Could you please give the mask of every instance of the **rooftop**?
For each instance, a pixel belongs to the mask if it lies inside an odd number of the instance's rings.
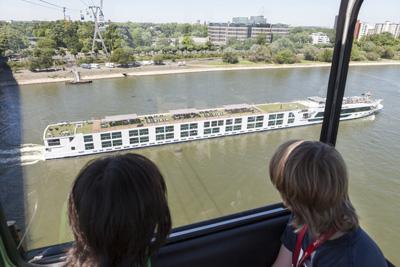
[[[69,122],[49,125],[45,134],[45,138],[52,138],[66,136],[72,136],[77,133],[87,134],[99,132],[113,131],[117,130],[154,125],[163,125],[175,123],[182,123],[208,119],[209,120],[264,113],[269,113],[308,108],[303,102],[289,102],[285,103],[276,103],[252,105],[246,104],[242,104],[226,105],[221,108],[199,110],[194,108],[172,110],[168,113],[164,113],[148,115],[139,115],[133,114],[110,116],[106,116],[105,118],[78,122]]]

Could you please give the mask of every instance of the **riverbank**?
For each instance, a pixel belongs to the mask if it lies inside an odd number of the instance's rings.
[[[76,68],[80,71],[82,79],[87,80],[92,80],[116,78],[121,78],[129,76],[138,76],[161,75],[189,73],[221,71],[240,70],[284,69],[303,68],[330,67],[330,63],[305,62],[293,64],[261,64],[255,63],[237,64],[233,65],[215,61],[191,61],[184,66],[180,66],[176,63],[169,63],[165,65],[157,66],[145,66],[133,68],[93,69],[89,69]],[[55,72],[46,72],[36,73],[25,70],[14,73],[13,76],[5,77],[5,75],[0,75],[0,86],[21,85],[37,84],[59,82],[64,82],[72,80],[71,68]],[[390,60],[376,62],[351,62],[349,66],[369,66],[392,65],[400,65],[400,61]]]

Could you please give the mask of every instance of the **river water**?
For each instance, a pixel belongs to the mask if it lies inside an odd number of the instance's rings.
[[[120,79],[98,80],[89,85],[67,86],[61,83],[0,88],[0,129],[1,137],[0,164],[1,200],[9,219],[15,219],[27,229],[24,241],[30,249],[72,240],[66,218],[66,200],[72,182],[84,163],[100,155],[45,161],[41,160],[42,133],[48,123],[90,119],[112,115],[136,113],[143,114],[163,112],[173,109],[219,107],[226,104],[260,103],[297,100],[316,95],[325,96],[328,80],[329,68],[231,71],[135,77]],[[270,183],[267,172],[267,163],[274,150],[280,143],[293,138],[318,140],[321,125],[281,130],[135,150],[156,162],[166,178],[174,225],[178,226],[262,206],[280,201],[279,195]],[[359,95],[366,91],[371,91],[375,97],[384,99],[384,110],[374,117],[341,123],[337,146],[347,162],[349,170],[351,198],[360,216],[361,224],[377,242],[387,257],[395,263],[400,265],[400,256],[397,250],[400,245],[400,179],[399,175],[400,125],[400,66],[350,67],[346,95]]]

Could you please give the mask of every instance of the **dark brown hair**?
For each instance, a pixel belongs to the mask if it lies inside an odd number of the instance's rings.
[[[312,234],[317,235],[325,232],[334,227],[338,230],[344,232],[358,227],[358,219],[355,210],[350,201],[348,194],[348,180],[345,162],[337,150],[332,146],[316,141],[304,141],[294,140],[282,144],[277,150],[271,160],[269,168],[271,180],[280,193],[284,201],[293,214],[292,224],[295,228],[299,229],[302,225],[307,224]]]
[[[67,266],[120,266],[141,267],[145,266],[150,257],[165,241],[171,228],[171,221],[170,212],[167,204],[166,187],[163,177],[155,164],[143,156],[135,154],[128,154],[98,159],[88,163],[80,172],[73,185],[68,202],[68,212],[70,224],[75,238],[75,243],[70,252],[67,262]]]

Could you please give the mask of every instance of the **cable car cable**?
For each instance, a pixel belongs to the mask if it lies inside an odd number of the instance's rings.
[[[27,0],[20,0],[34,5],[35,5],[51,9],[59,11],[61,9],[57,8],[51,6],[47,6],[34,2]]]

